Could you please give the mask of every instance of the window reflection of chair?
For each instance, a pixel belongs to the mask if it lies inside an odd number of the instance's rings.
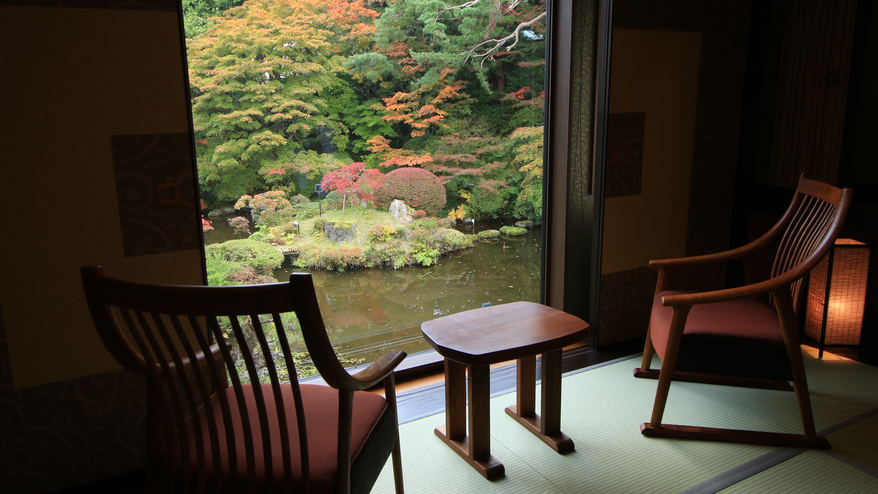
[[[659,381],[651,420],[640,427],[644,435],[801,447],[830,448],[827,440],[816,433],[801,351],[796,316],[803,279],[826,254],[838,235],[852,196],[851,189],[840,189],[808,178],[803,174],[791,204],[777,224],[760,238],[742,247],[721,253],[687,258],[651,261],[650,267],[658,270],[658,280],[641,368],[634,370],[637,377],[658,377]],[[789,389],[789,380],[793,382],[805,434],[787,434],[662,424],[662,418],[672,380],[759,387],[774,389]],[[712,262],[721,262],[742,258],[749,285],[702,293],[670,290],[672,269]],[[773,256],[770,278],[759,277],[760,260]],[[654,350],[662,361],[660,372],[649,368]]]
[[[100,336],[111,354],[127,369],[146,376],[148,389],[147,464],[147,488],[155,492],[369,492],[391,452],[397,492],[402,492],[402,474],[398,434],[393,369],[406,357],[404,352],[392,350],[359,373],[350,376],[338,361],[324,328],[312,282],[309,274],[293,274],[289,283],[227,287],[181,286],[146,284],[105,277],[101,268],[83,267],[82,276],[89,307]],[[294,338],[303,338],[313,363],[329,386],[297,383],[295,361],[301,354],[292,345]],[[364,390],[383,381],[387,399]],[[301,327],[301,333],[289,330],[294,314]]]

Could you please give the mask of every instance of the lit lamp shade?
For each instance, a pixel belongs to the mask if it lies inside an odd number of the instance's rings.
[[[820,343],[824,314],[826,314],[825,335],[824,345],[860,345],[869,267],[870,246],[852,239],[838,239],[829,255],[811,272],[805,326],[805,333]],[[825,310],[827,298],[827,275],[831,271],[831,280],[829,284],[828,310]]]

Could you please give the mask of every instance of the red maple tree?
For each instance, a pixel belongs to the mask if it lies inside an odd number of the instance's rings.
[[[347,196],[352,196],[352,203],[358,199],[374,200],[373,192],[383,185],[384,176],[379,170],[365,168],[365,162],[356,162],[324,175],[321,183],[324,190],[333,191],[343,196],[343,213]]]

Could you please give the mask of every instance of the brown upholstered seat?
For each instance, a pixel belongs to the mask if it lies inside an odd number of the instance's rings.
[[[328,386],[300,384],[306,420],[311,483],[311,492],[332,492],[338,473],[336,466],[338,425],[338,391]],[[393,428],[394,413],[382,395],[370,393],[355,393],[352,415],[358,418],[351,426],[351,445],[353,470],[360,461],[368,462],[375,455],[386,458],[395,442],[380,439],[380,433],[389,426]],[[213,472],[213,453],[209,438],[204,438],[206,478],[227,486],[237,483],[240,490],[246,491],[248,474],[246,461],[230,461],[227,449],[219,449],[221,472]],[[254,462],[257,467],[255,485],[260,492],[267,491],[270,485],[274,491],[285,492],[283,470],[275,469],[272,480],[266,479],[265,462],[258,422],[247,421],[254,439],[253,450]],[[237,459],[246,459],[246,445],[240,411],[231,407],[230,412],[235,438]],[[197,419],[206,430],[208,409],[212,412],[214,420],[219,424],[223,424],[219,395],[213,395],[210,406],[200,408]],[[249,417],[257,416],[257,401],[250,386],[242,387]],[[296,417],[292,386],[283,386],[282,395],[291,420]],[[273,441],[271,447],[273,464],[280,465],[283,459],[280,441]],[[280,431],[276,410],[269,407],[267,411],[269,430]],[[271,384],[262,384],[263,401],[271,403],[275,400]],[[194,451],[190,451],[188,468],[194,473],[198,471],[198,459]],[[288,428],[289,444],[299,444],[298,432],[296,428]],[[194,428],[188,423],[184,429],[187,435],[186,444],[194,444]],[[293,469],[293,485],[303,485],[302,472],[298,469]],[[294,466],[302,463],[298,448],[291,448],[290,452]],[[225,430],[222,426],[218,428],[219,444],[226,443]],[[229,400],[234,400],[234,389],[230,387],[223,390]],[[374,473],[373,484],[380,471],[380,466]],[[352,491],[357,492],[357,486],[352,486]],[[235,472],[231,466],[238,466]]]
[[[793,377],[777,315],[767,304],[751,299],[733,299],[708,306],[698,305],[692,307],[681,341],[676,366],[676,371],[721,375],[735,375],[746,378],[779,380],[790,381]],[[654,300],[651,323],[652,338],[657,355],[665,355],[672,308],[663,306],[661,300],[665,296],[693,293],[669,290],[659,293]]]
[[[83,267],[81,276],[91,314],[106,349],[128,370],[146,376],[148,389],[147,438],[147,492],[295,492],[330,493],[369,492],[388,458],[392,456],[397,494],[403,491],[393,371],[406,355],[394,349],[353,376],[342,367],[326,334],[311,278],[308,274],[292,274],[288,283],[220,287],[155,285],[105,277],[101,268]],[[301,358],[293,344],[304,339],[308,355],[328,386],[298,384],[296,358]],[[364,391],[383,382],[385,396]]]
[[[635,377],[659,378],[651,420],[640,427],[644,435],[801,447],[828,448],[830,444],[816,433],[802,357],[796,313],[803,279],[827,253],[837,237],[850,204],[852,192],[810,179],[804,173],[789,208],[774,227],[758,239],[744,246],[726,252],[686,258],[650,261],[650,267],[658,271],[658,279],[641,367],[635,370]],[[672,380],[760,387],[772,389],[790,389],[788,381],[793,381],[804,430],[804,434],[787,434],[664,424],[662,418]],[[672,270],[708,263],[738,260],[743,260],[749,285],[702,293],[671,290],[670,282]],[[769,279],[759,278],[759,268],[765,258],[774,258]],[[659,372],[650,368],[653,352],[663,361]]]

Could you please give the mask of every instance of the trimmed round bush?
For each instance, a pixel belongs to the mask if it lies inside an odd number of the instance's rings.
[[[436,215],[446,205],[446,190],[439,177],[427,170],[419,168],[399,168],[386,174],[384,178],[384,185],[376,191],[376,204],[383,206],[389,206],[394,199],[399,199],[415,209],[422,209],[429,215]]]

